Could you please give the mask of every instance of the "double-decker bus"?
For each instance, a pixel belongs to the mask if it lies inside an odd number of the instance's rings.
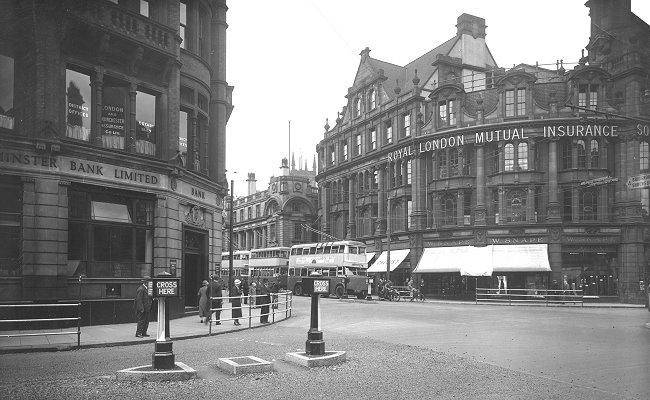
[[[295,245],[291,247],[291,251],[289,259],[289,268],[287,282],[287,288],[297,295],[303,295],[302,279],[315,272],[330,279],[330,294],[341,298],[344,294],[355,295],[359,298],[364,298],[367,294],[367,288],[365,244],[357,241],[337,241]]]
[[[270,248],[253,249],[250,251],[249,274],[249,283],[266,278],[270,282],[277,282],[281,289],[287,289],[287,281],[290,247],[272,247]]]
[[[250,251],[240,250],[233,252],[233,277],[243,277],[243,279],[247,279],[249,275],[249,265]],[[230,252],[222,252],[221,259],[220,276],[225,280],[223,281],[228,282],[229,271],[230,263]]]

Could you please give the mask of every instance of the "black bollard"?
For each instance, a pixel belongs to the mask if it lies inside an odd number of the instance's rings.
[[[311,295],[311,307],[310,328],[308,332],[306,344],[306,355],[311,356],[321,356],[325,354],[325,343],[323,339],[323,333],[320,326],[320,295],[323,293],[329,293],[330,285],[330,280],[327,278],[319,278],[321,275],[314,272],[310,277],[302,279],[303,287],[306,293]]]
[[[166,273],[162,273],[153,281],[154,295],[158,302],[158,323],[157,336],[155,344],[155,350],[152,356],[152,365],[154,369],[165,370],[170,370],[175,368],[175,356],[172,349],[173,346],[170,333],[168,297],[178,297],[179,280],[176,278],[169,278],[170,274]]]

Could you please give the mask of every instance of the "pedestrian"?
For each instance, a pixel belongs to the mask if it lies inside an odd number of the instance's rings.
[[[249,286],[246,278],[245,277],[241,284],[241,290],[243,294],[244,298],[244,304],[248,304]]]
[[[241,283],[240,279],[235,279],[233,288],[230,297],[231,297],[230,302],[232,303],[231,312],[234,319],[234,325],[239,326],[241,325],[238,319],[242,317],[241,302],[241,298],[242,292],[240,287]]]
[[[213,276],[212,281],[209,286],[210,304],[214,304],[216,309],[214,312],[215,318],[215,325],[220,325],[220,317],[222,305],[223,304],[222,299],[222,286],[217,276]]]
[[[205,322],[207,324],[210,320],[211,314],[210,310],[209,291],[209,284],[207,280],[203,280],[202,285],[197,294],[199,298],[199,302],[198,303],[200,322],[203,323]]]
[[[408,280],[407,284],[411,299],[410,297],[410,299],[411,303],[416,297],[416,290],[413,278],[412,277]]]
[[[249,302],[249,306],[254,308],[256,306],[257,300],[257,296],[256,298],[257,292],[257,283],[253,281],[250,286],[249,289],[249,296],[250,300]]]
[[[264,324],[268,323],[269,313],[269,305],[270,301],[269,292],[268,281],[265,277],[257,289],[258,293],[257,304],[259,304],[261,308],[260,315],[260,323]]]
[[[147,285],[148,279],[144,277],[141,281],[136,291],[136,295],[134,300],[135,306],[137,326],[135,337],[150,337],[147,333],[149,322],[149,314],[151,309],[152,301],[149,295]]]

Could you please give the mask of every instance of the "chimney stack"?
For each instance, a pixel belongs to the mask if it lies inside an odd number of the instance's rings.
[[[257,192],[256,188],[256,184],[255,173],[248,173],[247,186],[248,184],[248,195],[251,195]]]
[[[486,30],[485,19],[478,17],[466,13],[462,13],[457,19],[457,36],[461,36],[463,34],[467,34],[472,36],[475,38],[486,38]]]

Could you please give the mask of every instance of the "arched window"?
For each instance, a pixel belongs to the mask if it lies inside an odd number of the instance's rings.
[[[453,195],[448,195],[442,198],[442,221],[443,225],[456,225],[457,211],[457,198]]]
[[[373,89],[371,89],[368,95],[368,102],[369,110],[374,110],[376,107],[376,91]]]
[[[649,162],[650,158],[650,146],[648,142],[644,141],[640,142],[640,171],[644,171],[648,170],[650,166]]]
[[[505,145],[504,152],[504,170],[507,171],[513,171],[514,167],[514,145],[510,143],[509,143]]]
[[[572,158],[572,144],[571,140],[565,140],[561,142],[562,165],[562,169],[570,169],[573,167]]]
[[[450,176],[456,176],[460,175],[459,170],[459,156],[457,151],[453,148],[452,147],[449,151]]]
[[[517,149],[517,161],[519,169],[524,170],[528,170],[528,147],[527,143],[523,142],[522,142],[518,144]]]
[[[520,222],[526,220],[526,199],[525,195],[523,191],[518,189],[508,191],[506,199],[506,222]]]
[[[579,201],[580,220],[597,220],[597,194],[595,190],[587,190],[582,192],[580,196]]]
[[[355,99],[354,106],[354,116],[356,117],[360,115],[361,115],[361,99],[362,98],[358,97]]]
[[[599,166],[599,144],[597,140],[593,139],[590,142],[590,167],[593,168],[598,168]]]
[[[580,139],[581,140],[577,140],[576,145],[578,157],[578,168],[586,168],[586,146],[584,140]]]

